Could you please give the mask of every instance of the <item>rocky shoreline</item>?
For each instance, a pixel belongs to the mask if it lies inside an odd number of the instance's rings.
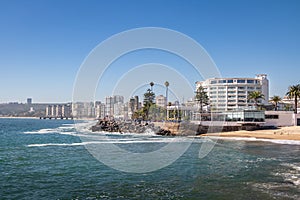
[[[91,127],[92,132],[99,132],[103,131],[108,132],[117,132],[121,134],[124,133],[135,133],[139,134],[146,133],[153,133],[157,135],[170,136],[193,136],[211,133],[229,132],[242,131],[240,130],[252,131],[264,129],[270,129],[270,127],[263,127],[251,125],[252,124],[237,126],[212,126],[197,124],[186,122],[153,122],[131,121],[118,121],[110,119],[109,120],[105,119],[100,119],[97,124]]]
[[[135,133],[139,134],[152,132],[156,134],[157,135],[162,135],[166,136],[175,135],[169,130],[164,129],[159,126],[155,126],[154,123],[152,123],[144,122],[144,123],[136,121],[125,121],[105,120],[99,120],[96,125],[92,126],[91,129],[94,132],[98,132],[102,131],[109,132],[117,132],[121,134],[124,133]]]

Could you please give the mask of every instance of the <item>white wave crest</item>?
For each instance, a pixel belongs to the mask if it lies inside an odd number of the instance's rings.
[[[55,133],[55,129],[39,129],[41,130],[31,131],[27,131],[23,133],[27,134],[44,134]]]
[[[156,140],[150,139],[152,140],[140,140],[122,139],[114,139],[98,141],[89,141],[77,143],[54,143],[36,144],[30,144],[26,146],[31,147],[35,147],[54,146],[77,146],[81,145],[98,144],[121,144],[148,143],[163,143],[178,142],[176,143],[185,142],[190,142],[183,138],[167,138],[159,139],[157,138]]]
[[[227,140],[244,141],[252,141],[269,142],[279,144],[297,145],[300,145],[300,141],[294,140],[285,140],[271,139],[267,139],[251,137],[228,137],[212,136],[205,136],[214,139]]]

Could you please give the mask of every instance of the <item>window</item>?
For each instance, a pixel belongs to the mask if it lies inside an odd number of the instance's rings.
[[[222,96],[218,96],[218,98],[226,98],[226,96],[220,95]]]
[[[254,87],[247,87],[248,90],[254,90]]]
[[[227,80],[227,83],[233,83],[233,80]]]
[[[210,90],[216,90],[218,88],[216,87],[210,87]]]
[[[237,92],[234,91],[228,91],[228,93],[233,94]]]
[[[216,84],[218,82],[215,80],[211,81],[210,80],[210,84]]]
[[[239,95],[238,98],[245,98],[247,97],[243,95]]]
[[[217,102],[222,102],[223,103],[227,101],[225,100],[220,100]]]
[[[245,80],[237,80],[237,83],[245,83]]]
[[[265,115],[265,119],[279,119],[279,115]]]
[[[219,90],[225,90],[227,88],[223,87],[218,87]]]
[[[219,94],[225,94],[227,92],[225,91],[218,91]]]
[[[235,89],[236,89],[236,87],[230,86],[232,87],[228,87],[228,89],[232,89],[230,90]]]
[[[236,98],[236,96],[234,95],[229,95],[228,98]]]
[[[247,83],[252,84],[254,83],[254,80],[247,80]]]
[[[237,101],[235,100],[228,100],[228,103],[235,103]]]
[[[238,89],[244,90],[246,88],[244,87],[238,87]]]
[[[211,94],[216,94],[217,92],[216,91],[212,91],[212,92],[209,93]]]
[[[219,80],[218,83],[226,83],[226,80]]]
[[[256,87],[257,90],[261,90],[261,87]]]
[[[245,91],[238,91],[238,94],[245,94]]]

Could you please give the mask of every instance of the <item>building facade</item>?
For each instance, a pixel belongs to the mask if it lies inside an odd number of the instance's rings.
[[[115,114],[115,104],[123,104],[124,102],[124,97],[119,95],[115,95],[113,96],[109,96],[105,98],[105,104],[106,108],[105,106],[106,115],[109,116],[114,116]]]
[[[207,93],[209,98],[209,102],[211,107],[211,110],[224,111],[239,110],[248,109],[255,106],[255,102],[252,100],[248,100],[248,93],[255,91],[260,91],[264,95],[264,99],[259,100],[259,104],[268,104],[269,94],[269,82],[266,74],[259,74],[254,78],[213,78],[202,81],[196,82],[196,91],[201,85]]]
[[[45,111],[45,116],[48,117],[65,117],[67,118],[72,117],[72,113],[71,106],[70,104],[57,104],[55,105],[47,105]]]
[[[167,105],[167,100],[165,96],[161,95],[158,96],[157,95],[155,101],[157,106],[164,107],[168,106]]]
[[[95,111],[96,109],[96,118],[104,119],[106,115],[106,113],[105,108],[106,108],[105,104],[100,102],[101,103],[97,103],[96,106]]]
[[[30,105],[32,104],[32,98],[27,98],[27,104]]]

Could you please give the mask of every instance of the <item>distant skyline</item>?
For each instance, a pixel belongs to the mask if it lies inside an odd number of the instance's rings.
[[[191,37],[204,47],[210,55],[218,67],[222,77],[255,77],[255,74],[267,74],[270,81],[270,96],[277,95],[284,96],[289,86],[300,83],[300,36],[300,1],[294,0],[283,1],[279,0],[203,1],[175,1],[171,0],[161,1],[156,0],[150,1],[98,1],[94,0],[88,1],[29,0],[25,1],[17,0],[1,0],[0,5],[0,23],[1,27],[0,38],[0,103],[15,102],[26,102],[26,98],[32,98],[34,102],[70,102],[72,98],[73,85],[80,66],[86,57],[99,43],[113,35],[129,29],[144,27],[161,27],[176,30]],[[141,51],[120,59],[119,66],[132,67],[145,63],[162,61],[162,63],[174,66],[190,75],[190,83],[198,81],[198,77],[191,71],[185,71],[184,63],[166,54],[159,54],[154,51]],[[102,100],[106,96],[111,95],[111,91],[107,90],[96,94],[97,99]],[[179,99],[192,97],[181,93]],[[110,72],[117,76],[119,70]],[[176,81],[170,79],[170,87]],[[109,84],[109,78],[105,80],[105,84]],[[161,80],[160,84],[163,84],[165,80]]]

